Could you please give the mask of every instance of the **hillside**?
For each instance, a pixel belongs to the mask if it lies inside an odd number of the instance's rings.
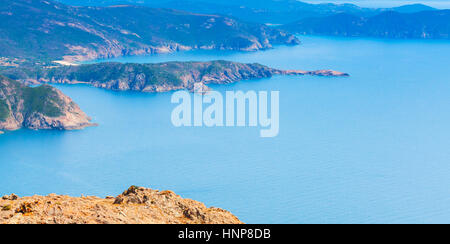
[[[188,199],[184,199],[170,191],[160,191],[148,189],[140,187],[133,186],[117,197],[108,197],[104,199],[96,197],[78,197],[61,196],[53,194],[46,196],[37,196],[20,198],[14,194],[0,198],[0,224],[243,224],[240,220],[229,212],[218,208],[207,208],[203,203]]]
[[[2,0],[0,8],[0,57],[15,58],[45,62],[64,59],[69,62],[89,59],[115,57],[119,56],[170,52],[179,50],[200,49],[210,49],[252,51],[270,48],[274,45],[282,44],[293,45],[299,44],[299,40],[293,36],[282,31],[276,30],[260,24],[245,23],[231,18],[213,15],[196,14],[166,9],[160,9],[136,6],[88,7],[75,7],[69,6],[49,0]]]
[[[397,7],[396,7],[389,9],[383,9],[386,11],[392,11],[402,13],[413,13],[427,11],[431,11],[438,10],[434,8],[423,4],[407,4],[409,5],[405,5]]]
[[[107,6],[121,4],[129,4],[152,7],[176,9],[191,12],[207,14],[218,14],[232,17],[246,21],[258,23],[264,23],[283,24],[290,23],[297,20],[309,17],[326,16],[338,13],[348,13],[365,15],[370,14],[375,11],[374,9],[362,8],[352,4],[312,4],[294,0],[59,0],[69,5],[88,6]]]
[[[333,76],[349,76],[343,73],[324,70],[318,71],[286,71],[275,69],[259,64],[246,64],[227,61],[211,61],[209,62],[175,62],[142,64],[104,63],[75,66],[66,66],[48,69],[37,68],[31,69],[10,69],[3,74],[15,79],[30,83],[87,83],[97,87],[115,90],[129,90],[149,92],[160,92],[173,90],[186,89],[195,90],[195,83],[201,83],[203,88],[207,89],[206,85],[211,84],[223,84],[237,82],[242,80],[266,78],[275,75],[310,75]]]
[[[182,10],[191,12],[209,14],[219,14],[234,17],[246,21],[261,23],[286,24],[312,17],[324,17],[343,13],[355,15],[361,17],[370,17],[385,11],[395,11],[401,13],[412,13],[424,11],[437,10],[433,8],[422,4],[410,4],[393,8],[366,8],[351,4],[340,4],[326,3],[316,4],[293,0],[58,0],[64,2],[70,5],[85,6],[105,6],[121,4],[130,4],[142,6],[169,8]]]
[[[89,122],[90,120],[71,99],[63,94],[59,90],[47,85],[36,87],[27,87],[18,82],[0,75],[0,130],[16,130],[21,128],[38,129],[54,129],[63,130],[78,129],[93,125]]]
[[[443,10],[441,11],[427,11],[410,14],[404,14],[396,12],[387,12],[368,18],[360,17],[347,14],[341,14],[323,18],[310,18],[280,27],[286,30],[301,34],[326,35],[353,37],[365,36],[368,37],[393,38],[398,38],[405,39],[409,38],[432,39],[450,39],[450,10]]]

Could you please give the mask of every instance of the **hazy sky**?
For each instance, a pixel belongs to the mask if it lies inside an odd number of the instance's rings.
[[[324,2],[328,3],[332,2],[333,3],[352,3],[365,7],[390,7],[414,3],[422,3],[433,7],[440,8],[450,8],[450,0],[327,0],[301,0],[305,2],[318,3],[324,3]]]

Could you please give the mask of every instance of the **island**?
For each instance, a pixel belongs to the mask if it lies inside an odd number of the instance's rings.
[[[35,130],[44,129],[69,130],[79,129],[94,125],[91,120],[71,99],[55,88],[48,85],[44,85],[36,87],[28,87],[19,82],[0,75],[0,131],[9,130],[16,130],[22,128],[26,128]]]
[[[133,63],[108,63],[88,64],[76,66],[66,66],[51,68],[44,68],[38,67],[27,69],[9,69],[3,73],[12,78],[28,84],[59,83],[73,84],[82,83],[105,89],[125,91],[128,90],[146,92],[163,92],[184,89],[195,91],[199,86],[204,90],[208,89],[207,84],[227,84],[245,80],[267,78],[276,75],[309,75],[339,77],[348,77],[350,74],[328,70],[309,71],[297,70],[283,70],[271,68],[257,63],[247,64],[229,61],[217,60],[218,61],[200,62],[176,62],[154,63],[139,64]]]
[[[202,203],[192,200],[182,198],[171,191],[160,191],[136,186],[132,186],[118,196],[102,198],[91,196],[71,197],[52,194],[45,196],[37,196],[20,198],[14,194],[3,196],[0,200],[0,224],[243,224],[238,218],[229,212],[218,208],[208,208]]]

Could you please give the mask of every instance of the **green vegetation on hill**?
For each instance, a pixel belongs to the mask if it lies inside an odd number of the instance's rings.
[[[25,81],[29,81],[57,83],[87,83],[97,87],[116,90],[156,91],[176,89],[189,88],[196,82],[213,83],[224,83],[248,79],[269,77],[280,72],[279,71],[259,64],[246,64],[228,61],[222,61],[201,62],[177,62],[155,63],[137,64],[139,63],[109,63],[87,64],[76,66],[64,66],[52,68],[33,67],[8,69],[2,73],[6,76],[18,80]]]
[[[5,95],[0,96],[0,120],[4,121],[9,116],[11,112],[8,107],[6,100],[11,104],[11,109],[18,113],[18,110],[25,115],[30,115],[35,112],[42,114],[49,117],[57,117],[63,114],[61,109],[64,103],[55,89],[48,85],[44,85],[37,87],[28,87],[23,85],[17,81],[1,76],[0,77],[0,92]],[[23,107],[20,106],[21,101],[23,101]]]
[[[120,80],[126,81],[133,80],[136,82],[141,82],[143,86],[152,85],[180,85],[183,81],[175,74],[175,70],[162,69],[155,64],[132,64],[110,63],[100,63],[100,64],[73,66],[65,66],[58,68],[48,69],[46,74],[38,71],[40,73],[47,79],[52,80],[56,80],[67,79],[73,81],[106,83],[111,81]]]
[[[69,82],[82,82],[100,84],[115,82],[125,82],[138,89],[138,90],[148,86],[156,86],[160,85],[171,86],[178,86],[183,85],[183,76],[194,74],[199,77],[212,75],[225,74],[229,71],[232,73],[235,72],[239,75],[244,74],[249,71],[263,71],[270,68],[259,64],[243,64],[234,62],[220,61],[202,62],[176,62],[140,64],[136,63],[115,63],[111,62],[107,63],[88,64],[77,66],[64,66],[49,69],[37,67],[31,68],[16,68],[2,72],[7,76],[13,79],[22,80],[32,79],[35,80],[43,79],[44,81],[68,83]]]
[[[106,6],[122,4],[146,6],[153,7],[177,9],[190,12],[208,14],[221,14],[227,16],[231,16],[246,21],[262,23],[285,24],[311,17],[324,17],[336,14],[343,13],[366,17],[373,16],[385,11],[395,11],[401,13],[411,13],[425,11],[435,10],[434,8],[421,4],[413,4],[392,8],[385,8],[381,9],[360,7],[356,5],[347,3],[339,4],[328,3],[322,4],[317,4],[294,0],[58,0],[69,5],[84,6]]]
[[[25,113],[31,114],[37,112],[50,117],[57,117],[62,115],[62,112],[60,108],[63,104],[63,103],[56,92],[52,87],[47,85],[36,87],[26,87],[22,88],[22,92],[24,101]]]
[[[44,62],[65,58],[76,59],[103,58],[128,55],[174,51],[186,49],[210,49],[253,50],[266,49],[278,44],[299,44],[299,40],[292,35],[260,24],[243,22],[232,18],[216,15],[197,14],[168,9],[160,9],[137,6],[91,7],[73,7],[49,0],[2,0],[0,7],[0,57],[11,57]]]
[[[95,124],[90,123],[90,119],[71,99],[55,88],[48,85],[44,85],[36,87],[28,87],[18,81],[0,75],[0,130],[16,130],[22,128],[27,128],[35,130],[48,129],[69,130],[81,129]]]
[[[0,121],[4,121],[9,117],[10,113],[8,106],[5,101],[6,100],[0,99]]]
[[[209,14],[221,14],[227,16],[232,16],[247,21],[261,23],[270,23],[281,24],[293,22],[306,17],[319,16],[324,16],[341,12],[368,14],[373,13],[374,9],[361,8],[352,4],[311,4],[296,0],[58,0],[70,5],[84,6],[88,5],[93,6],[106,6],[122,4],[129,4],[152,7],[177,9],[190,12]]]

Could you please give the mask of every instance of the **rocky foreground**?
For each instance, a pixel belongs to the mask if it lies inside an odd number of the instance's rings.
[[[20,198],[14,194],[0,198],[0,224],[243,224],[240,220],[229,212],[218,208],[207,208],[203,203],[188,199],[184,199],[170,191],[160,191],[139,187],[133,186],[117,197],[108,197],[104,199],[92,196],[86,197],[74,197],[55,195],[26,197]]]

